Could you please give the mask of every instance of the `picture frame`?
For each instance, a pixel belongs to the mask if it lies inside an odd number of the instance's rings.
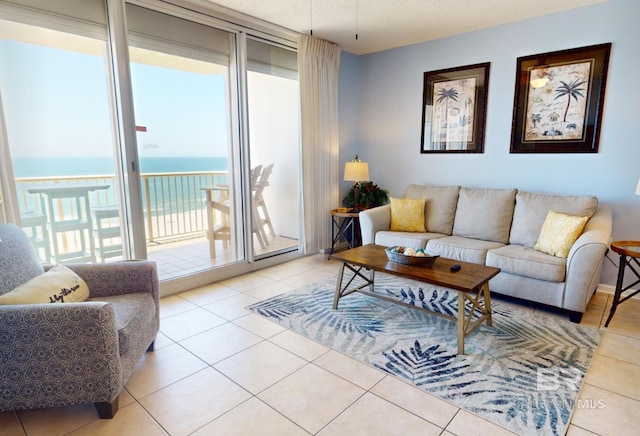
[[[597,153],[602,116],[607,74],[611,43],[595,45],[527,56],[517,58],[517,64],[510,153]]]
[[[483,153],[490,62],[425,72],[424,77],[421,137],[421,153]]]

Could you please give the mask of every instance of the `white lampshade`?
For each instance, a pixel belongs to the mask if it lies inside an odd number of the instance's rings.
[[[345,163],[344,178],[345,181],[369,181],[369,172],[368,163],[362,162],[356,157],[357,160],[350,162]]]
[[[640,195],[640,180],[639,178],[635,193],[636,195]]]

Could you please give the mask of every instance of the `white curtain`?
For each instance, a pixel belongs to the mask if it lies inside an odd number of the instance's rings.
[[[0,186],[1,190],[0,195],[0,222],[10,222],[19,224],[18,204],[15,192],[12,188],[14,184],[13,168],[12,167],[7,133],[2,102],[2,94],[0,89]]]
[[[302,187],[303,223],[304,235],[301,241],[301,250],[305,253],[314,253],[331,246],[331,229],[330,210],[339,206],[339,146],[338,123],[338,89],[340,49],[337,45],[310,36],[302,35],[299,40],[298,53],[298,62],[301,108],[302,166],[303,182]]]

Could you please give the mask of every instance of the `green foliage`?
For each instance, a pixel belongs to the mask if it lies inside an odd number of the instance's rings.
[[[343,200],[343,205],[347,207],[354,208],[361,210],[367,209],[383,205],[388,203],[389,199],[387,191],[380,188],[374,183],[370,181],[358,182],[354,184],[347,195]],[[355,204],[356,193],[355,192],[357,184],[358,190],[358,205]]]

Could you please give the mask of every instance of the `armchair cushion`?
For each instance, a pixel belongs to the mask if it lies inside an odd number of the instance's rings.
[[[157,330],[159,325],[156,313],[156,307],[151,294],[142,292],[91,299],[87,301],[105,302],[112,304],[115,314],[115,325],[118,337],[118,345],[122,368],[125,375],[131,374],[140,357],[149,346],[150,342],[149,331]]]
[[[0,305],[15,304],[56,303],[86,301],[89,297],[89,288],[82,278],[68,268],[63,265],[56,265],[45,273],[37,276],[7,293],[0,295]]]

